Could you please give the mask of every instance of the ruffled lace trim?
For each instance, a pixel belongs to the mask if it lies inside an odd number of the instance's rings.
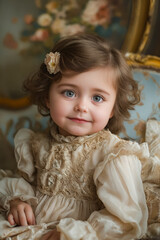
[[[58,129],[56,125],[53,123],[50,125],[51,127],[50,133],[52,137],[56,142],[61,143],[75,143],[73,144],[78,143],[76,144],[81,143],[82,143],[86,141],[88,141],[88,139],[93,138],[95,138],[96,135],[102,135],[102,131],[103,132],[107,130],[103,130],[97,133],[92,134],[87,136],[79,136],[81,137],[73,136],[64,136],[58,133]]]
[[[15,194],[14,196],[7,196],[0,193],[1,203],[3,207],[2,210],[5,211],[7,210],[8,212],[10,209],[10,204],[9,202],[15,199],[19,199],[23,201],[23,202],[27,202],[30,205],[34,207],[35,207],[38,202],[38,199],[36,197],[19,194]]]
[[[149,119],[146,124],[146,127],[145,140],[146,141],[149,143],[159,136],[160,132],[160,121],[158,121],[154,119]]]
[[[95,178],[97,178],[96,173],[97,171],[97,173],[102,172],[105,166],[107,162],[108,163],[115,160],[117,161],[118,160],[120,156],[131,156],[135,155],[142,163],[146,161],[148,161],[147,160],[149,156],[149,152],[148,145],[145,143],[144,143],[140,145],[138,143],[129,141],[121,140],[123,141],[119,141],[114,147],[113,151],[107,156],[106,156],[105,160],[98,164],[98,165],[95,172],[94,177]],[[142,168],[142,175],[144,174],[143,171],[144,171]]]
[[[15,199],[19,199],[26,202],[33,207],[35,207],[38,202],[38,199],[35,197],[27,195],[16,194],[13,196],[6,196],[0,193],[1,205],[4,207],[0,210],[9,212],[10,208],[10,203],[9,203],[10,201]]]
[[[57,228],[61,233],[61,239],[66,240],[87,240],[98,240],[97,234],[96,233],[92,227],[88,222],[76,221],[74,219],[70,218],[65,218],[67,219],[62,219],[58,225],[57,224]]]

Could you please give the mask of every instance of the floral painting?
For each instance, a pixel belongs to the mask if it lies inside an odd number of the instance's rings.
[[[1,0],[0,5],[0,13],[2,22],[4,23],[1,35],[2,39],[1,48],[4,62],[0,69],[1,79],[3,79],[0,84],[0,96],[4,96],[6,95],[12,98],[16,98],[21,96],[22,92],[18,91],[25,77],[43,60],[46,53],[50,51],[56,41],[62,37],[81,32],[94,32],[101,36],[105,37],[112,45],[120,49],[123,43],[127,31],[132,2],[127,0],[47,0],[22,0]],[[3,83],[3,82],[5,82],[6,88]],[[8,70],[6,72],[6,65]]]
[[[21,39],[23,41],[28,41],[31,43],[30,47],[30,51],[32,51],[32,47],[37,48],[37,52],[38,54],[41,44],[47,50],[52,48],[55,41],[57,41],[59,38],[74,34],[81,32],[95,32],[104,37],[113,39],[115,35],[120,37],[115,44],[120,49],[120,38],[125,35],[127,29],[122,18],[124,3],[126,1],[118,0],[88,0],[90,1],[82,0],[70,0],[66,1],[52,0],[50,1],[35,1],[35,5],[39,10],[39,14],[36,18],[30,14],[25,15],[25,19],[26,27],[22,32]],[[25,54],[25,50],[21,53]]]

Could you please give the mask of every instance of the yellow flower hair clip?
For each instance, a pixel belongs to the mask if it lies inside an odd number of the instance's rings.
[[[53,52],[48,53],[50,54],[46,54],[46,58],[45,58],[44,62],[46,65],[47,69],[50,74],[54,74],[53,73],[55,74],[60,71],[59,64],[60,57],[60,53],[58,52],[53,53]]]

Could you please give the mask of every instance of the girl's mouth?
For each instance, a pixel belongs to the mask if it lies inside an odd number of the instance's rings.
[[[78,118],[69,118],[71,121],[79,123],[86,123],[91,121],[89,121],[84,119]]]

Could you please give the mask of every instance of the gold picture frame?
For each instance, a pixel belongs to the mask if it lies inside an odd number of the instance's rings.
[[[142,40],[144,36],[146,33],[146,28],[148,32],[150,29],[150,24],[148,27],[148,17],[151,10],[152,7],[153,9],[154,1],[150,0],[133,0],[132,3],[132,7],[130,21],[128,30],[126,35],[125,40],[122,47],[122,51],[125,52],[137,52],[139,48],[139,47],[142,43]]]

